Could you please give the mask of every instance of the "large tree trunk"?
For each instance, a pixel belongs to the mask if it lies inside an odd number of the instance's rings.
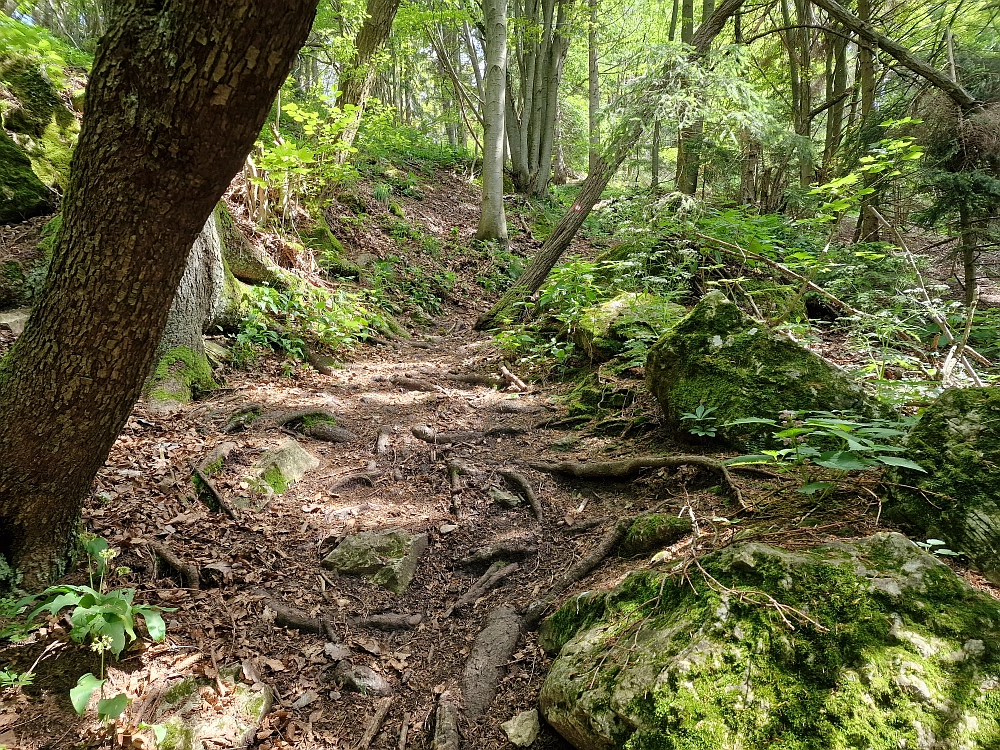
[[[483,188],[480,219],[476,239],[483,240],[495,240],[507,244],[507,226],[503,201],[504,123],[506,91],[507,30],[506,26],[507,0],[484,0],[483,6],[486,35],[486,98],[484,106],[483,159]]]
[[[539,289],[552,269],[571,242],[612,178],[642,136],[645,122],[654,114],[647,105],[627,120],[632,124],[622,128],[606,148],[595,169],[591,172],[583,183],[574,203],[561,219],[521,275],[497,302],[477,319],[475,326],[478,330],[489,328],[509,314],[516,303]],[[701,26],[692,40],[694,60],[704,55],[731,15],[741,7],[743,0],[724,0]],[[650,96],[648,101],[655,101],[656,96]]]
[[[362,116],[375,76],[375,68],[372,62],[376,53],[389,37],[393,21],[401,0],[368,0],[365,20],[355,40],[356,53],[350,65],[341,76],[341,94],[339,105],[343,108],[350,106],[355,108],[353,118],[341,133],[339,141],[343,144],[343,149],[338,155],[338,160],[345,161],[359,129]]]
[[[88,88],[87,112],[73,160],[62,225],[42,295],[22,334],[0,366],[0,553],[6,561],[4,584],[36,589],[64,573],[85,497],[140,392],[166,324],[170,305],[193,243],[228,184],[243,163],[309,29],[317,0],[286,0],[280,4],[253,0],[217,0],[211,4],[186,0],[123,5],[97,53]]]
[[[861,42],[858,50],[861,105],[860,117],[863,124],[868,124],[873,116],[876,91],[876,71],[877,57],[873,48],[867,43]],[[854,242],[878,242],[880,238],[880,224],[876,216],[869,208],[878,208],[879,196],[877,189],[877,175],[866,173],[863,177],[863,188],[875,190],[863,196],[859,204],[859,216],[854,237]],[[870,22],[872,11],[872,0],[858,0],[858,16],[861,23],[866,25]]]
[[[600,136],[598,119],[600,108],[600,95],[597,34],[598,30],[598,0],[588,0],[589,14],[588,39],[588,124],[589,156],[588,173],[596,170],[600,156]]]

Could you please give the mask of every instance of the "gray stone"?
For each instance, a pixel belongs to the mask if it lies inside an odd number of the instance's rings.
[[[780,747],[825,748],[933,748],[937,750],[995,750],[1000,739],[1000,602],[974,589],[937,559],[900,534],[882,533],[857,541],[832,543],[801,552],[787,552],[756,543],[737,545],[701,559],[703,569],[685,579],[647,570],[630,575],[614,590],[572,599],[544,624],[549,644],[560,650],[540,691],[539,706],[547,721],[579,750],[609,750],[613,748],[704,748],[758,750]]]
[[[534,743],[540,731],[539,715],[537,709],[533,709],[521,713],[506,722],[502,723],[501,727],[511,743],[519,747],[528,747]]]
[[[392,688],[384,678],[373,670],[367,667],[353,664],[347,660],[341,660],[335,667],[331,676],[334,681],[345,689],[371,696],[387,696],[392,694]]]
[[[345,574],[366,576],[378,585],[398,594],[405,590],[415,574],[418,558],[426,550],[428,543],[427,533],[413,536],[399,529],[383,533],[361,532],[347,537],[322,560],[323,567]]]
[[[523,501],[521,497],[504,489],[493,487],[488,490],[488,494],[494,501],[511,508],[521,505]]]
[[[0,326],[9,330],[16,336],[19,336],[23,331],[28,318],[30,314],[30,308],[20,308],[5,312],[0,312]]]
[[[746,418],[776,419],[781,411],[848,411],[867,417],[891,415],[891,411],[867,395],[856,381],[815,354],[753,320],[720,292],[714,291],[704,297],[686,317],[670,330],[650,349],[646,366],[646,382],[672,427],[684,431],[687,426],[681,417],[701,406],[714,409],[712,414],[719,425]],[[758,448],[770,443],[774,428],[768,425],[746,424],[718,430],[720,435],[745,448]]]
[[[907,438],[905,456],[925,469],[925,473],[907,468],[891,468],[891,499],[884,505],[886,515],[911,530],[917,539],[943,539],[952,551],[961,552],[994,583],[1000,583],[1000,473],[996,470],[1000,462],[1000,388],[987,387],[948,390],[925,410]]]
[[[242,668],[239,664],[220,669],[219,678],[227,687],[227,696],[213,700],[210,709],[201,694],[206,690],[216,692],[216,681],[205,678],[188,677],[167,689],[163,694],[153,712],[153,724],[162,725],[166,731],[164,738],[154,746],[159,750],[186,750],[203,747],[203,741],[210,741],[226,747],[245,748],[252,742],[263,718],[270,710],[272,702],[271,690],[265,685],[249,686],[239,680]]]
[[[257,479],[256,488],[261,492],[282,494],[292,483],[300,480],[308,472],[318,467],[320,462],[303,448],[296,440],[289,438],[273,449],[266,452],[254,465],[252,471]]]

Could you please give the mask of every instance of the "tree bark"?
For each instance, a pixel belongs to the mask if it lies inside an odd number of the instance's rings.
[[[340,108],[354,107],[354,116],[342,132],[339,139],[344,148],[337,157],[341,162],[345,161],[359,129],[362,116],[375,76],[375,68],[373,62],[375,55],[389,37],[393,21],[401,0],[368,0],[365,20],[355,39],[356,53],[348,69],[341,74],[341,89]]]
[[[88,87],[87,111],[72,162],[69,186],[63,205],[63,223],[42,295],[23,332],[0,367],[0,554],[5,560],[0,587],[40,588],[65,572],[82,503],[140,392],[166,324],[170,306],[192,244],[256,139],[272,102],[310,28],[317,0],[287,0],[279,5],[259,0],[217,0],[211,4],[186,0],[122,5],[112,27],[99,45]]]
[[[480,219],[476,239],[483,240],[497,240],[506,245],[508,237],[503,197],[504,138],[504,124],[506,93],[507,27],[507,0],[484,0],[483,7],[486,36],[486,99],[483,110],[484,121],[483,144],[483,188]]]
[[[588,39],[588,118],[589,160],[588,173],[594,171],[598,164],[600,144],[600,137],[598,120],[600,108],[600,96],[597,31],[598,11],[598,0],[588,0],[589,14]]]

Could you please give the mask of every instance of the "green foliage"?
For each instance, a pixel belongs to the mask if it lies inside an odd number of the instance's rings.
[[[0,690],[26,686],[32,684],[34,678],[34,674],[30,672],[20,673],[10,668],[0,669]]]
[[[718,409],[715,407],[707,407],[703,405],[699,405],[693,412],[681,413],[680,420],[690,422],[687,430],[690,434],[701,437],[715,437],[717,433],[718,427],[716,423],[716,418],[712,414]]]
[[[775,420],[759,418],[737,420],[720,426],[725,427],[746,424],[763,424],[779,428],[772,435],[786,447],[729,459],[726,463],[732,466],[762,463],[773,465],[781,471],[788,471],[796,473],[800,483],[799,492],[806,494],[820,493],[820,497],[828,496],[850,473],[879,467],[892,466],[924,471],[917,463],[901,455],[906,449],[899,444],[906,434],[905,423],[880,419],[867,419],[851,414],[823,412],[802,415],[786,410]],[[829,471],[817,472],[815,466]]]

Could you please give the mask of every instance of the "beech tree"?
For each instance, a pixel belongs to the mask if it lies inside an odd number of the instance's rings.
[[[507,228],[503,200],[504,135],[504,111],[507,49],[506,0],[484,0],[484,23],[486,30],[486,73],[484,113],[483,162],[483,193],[480,220],[476,237],[481,240],[496,240],[507,244]]]
[[[287,0],[281,4],[255,0],[219,0],[210,4],[184,0],[121,4],[98,48],[87,92],[87,108],[63,205],[63,222],[42,295],[22,334],[0,367],[0,587],[39,588],[66,571],[82,504],[140,392],[167,321],[168,313],[192,244],[256,139],[272,102],[310,28],[318,0]]]

